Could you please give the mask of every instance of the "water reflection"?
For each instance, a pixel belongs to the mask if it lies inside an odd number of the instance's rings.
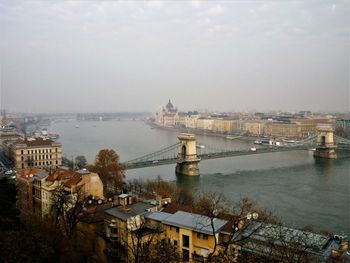
[[[179,188],[183,188],[192,191],[196,190],[199,186],[200,182],[200,176],[187,176],[179,174],[176,174],[176,184]]]
[[[334,174],[334,170],[336,167],[337,162],[341,160],[334,159],[316,158],[314,159],[315,167],[316,169],[318,174],[324,176],[329,176],[333,174]]]

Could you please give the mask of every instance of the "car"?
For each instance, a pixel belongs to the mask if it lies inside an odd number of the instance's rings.
[[[256,152],[258,150],[254,147],[253,146],[250,150],[254,152]]]

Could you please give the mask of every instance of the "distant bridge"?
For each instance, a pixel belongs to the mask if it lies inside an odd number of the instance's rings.
[[[268,153],[281,152],[316,149],[316,151],[322,151],[332,149],[350,151],[350,140],[334,135],[332,130],[331,135],[331,139],[319,133],[310,137],[294,143],[287,143],[281,146],[273,145],[261,146],[240,150],[225,150],[212,148],[201,143],[197,143],[194,135],[190,134],[184,134],[179,136],[179,142],[152,153],[147,154],[138,158],[128,161],[124,163],[127,170],[133,169],[172,164],[182,165],[186,163],[197,163],[202,160],[230,157],[237,156],[252,155]],[[329,135],[329,130],[327,135]]]

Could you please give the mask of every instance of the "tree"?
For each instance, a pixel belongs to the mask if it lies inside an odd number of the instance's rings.
[[[89,167],[90,171],[98,173],[103,183],[104,190],[104,194],[107,196],[115,194],[117,190],[122,188],[123,180],[125,177],[124,171],[125,167],[122,163],[120,163],[118,154],[112,149],[101,149],[96,157],[95,164]]]
[[[64,231],[64,234],[69,238],[67,239],[72,239],[75,232],[76,226],[79,221],[79,214],[82,212],[83,208],[82,198],[83,196],[82,186],[77,188],[74,193],[69,193],[64,189],[63,184],[53,191],[52,198],[51,215],[53,219],[53,223],[57,226],[61,227]]]
[[[168,243],[166,239],[162,237],[163,230],[161,225],[150,225],[143,216],[141,217],[140,224],[135,223],[138,220],[131,221],[132,229],[133,230],[129,230],[129,237],[127,234],[125,242],[123,243],[127,245],[128,255],[128,262],[137,263],[141,263],[146,262],[150,263],[169,262],[182,262],[180,255],[177,248],[173,244]]]
[[[218,241],[216,237],[216,231],[214,223],[215,219],[219,214],[225,211],[225,206],[226,208],[225,202],[226,200],[223,194],[209,193],[202,193],[199,197],[198,201],[195,203],[195,207],[198,209],[201,214],[209,218],[209,226],[211,227],[212,233],[214,237],[214,245],[213,250],[209,253],[207,257],[207,261],[210,262],[217,251]],[[207,226],[202,226],[205,227]]]
[[[87,164],[87,161],[85,157],[86,156],[80,155],[76,157],[75,160],[75,164],[76,168],[80,169],[85,168]]]
[[[73,168],[74,164],[72,160],[68,159],[68,158],[63,156],[62,159],[62,163],[63,165],[68,167],[69,169],[73,170]]]
[[[0,201],[1,199],[0,206],[0,231],[3,230],[12,229],[16,226],[19,221],[19,211],[16,207],[16,203],[17,197],[16,199],[17,192],[16,185],[12,182],[6,177],[4,177],[0,179]]]
[[[44,262],[86,262],[86,257],[76,252],[61,231],[48,221],[44,222],[40,218],[33,215],[23,215],[19,216],[19,212],[16,208],[16,186],[5,177],[0,180],[0,195],[1,199],[0,208],[0,262],[12,263],[17,262],[37,263]]]

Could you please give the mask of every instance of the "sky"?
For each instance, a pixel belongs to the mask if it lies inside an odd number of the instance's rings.
[[[155,112],[170,99],[181,110],[239,111],[300,110],[325,111],[349,111],[349,53],[350,1],[127,1],[32,1],[0,0],[0,108],[20,112],[129,112],[140,111]]]

